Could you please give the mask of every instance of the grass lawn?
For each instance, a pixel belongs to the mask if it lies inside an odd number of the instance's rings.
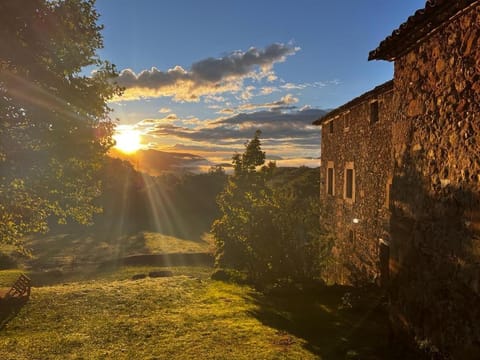
[[[195,241],[154,233],[142,232],[110,241],[86,234],[82,236],[58,235],[32,240],[28,243],[33,250],[33,265],[27,272],[34,284],[30,300],[13,318],[0,309],[0,359],[264,359],[414,359],[407,356],[394,356],[388,345],[388,330],[386,314],[378,308],[379,296],[375,291],[358,294],[357,290],[339,287],[323,288],[312,294],[263,295],[248,286],[210,280],[212,268],[207,266],[180,266],[164,268],[158,266],[123,266],[119,263],[105,266],[105,261],[140,254],[144,255],[207,252],[211,251],[211,239],[205,238]],[[2,270],[0,274],[0,287],[9,287],[23,270]],[[133,275],[146,274],[156,270],[169,270],[174,274],[170,277],[132,280]],[[341,309],[346,292],[350,292],[356,305],[350,309]],[[68,264],[69,259],[75,259],[75,264]]]
[[[386,324],[383,315],[371,311],[376,300],[373,295],[355,310],[338,310],[345,289],[337,288],[326,289],[323,293],[307,296],[266,297],[247,286],[209,280],[210,268],[192,267],[172,268],[174,277],[131,280],[131,275],[149,272],[156,269],[145,267],[126,267],[92,276],[93,280],[33,288],[31,299],[0,332],[0,359],[260,359],[388,359]],[[18,274],[14,271],[1,271],[0,286],[5,285]]]

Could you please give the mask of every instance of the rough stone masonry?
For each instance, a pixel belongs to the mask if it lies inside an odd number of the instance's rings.
[[[480,42],[480,2],[476,0],[427,1],[425,8],[418,11],[381,43],[370,55],[369,59],[395,61],[393,83],[386,83],[338,108],[314,123],[322,126],[321,200],[324,210],[322,220],[330,226],[336,238],[332,262],[328,274],[331,281],[344,283],[376,281],[387,286],[390,302],[390,312],[393,325],[404,330],[434,358],[480,359]],[[353,175],[353,196],[349,197],[345,189],[351,185]]]

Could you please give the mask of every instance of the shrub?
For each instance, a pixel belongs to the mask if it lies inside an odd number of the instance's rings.
[[[0,270],[13,269],[17,268],[18,265],[16,259],[9,255],[10,254],[0,253]]]

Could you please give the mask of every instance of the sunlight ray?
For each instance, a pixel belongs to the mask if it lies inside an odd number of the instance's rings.
[[[122,189],[121,194],[119,194],[120,203],[117,209],[118,211],[113,214],[110,218],[110,222],[106,226],[104,230],[105,232],[102,236],[104,241],[109,244],[113,250],[112,259],[114,259],[117,266],[123,255],[122,247],[123,243],[127,238],[128,230],[125,225],[127,220],[127,213],[129,205],[129,189],[131,185],[130,174],[121,179],[122,184]]]
[[[185,224],[181,217],[176,209],[175,205],[165,190],[158,187],[149,175],[141,174],[145,184],[145,188],[148,199],[148,203],[153,217],[153,224],[155,231],[164,234],[169,234],[184,239],[188,239],[188,233],[186,230],[189,224]],[[169,261],[167,256],[167,262],[169,266]]]
[[[85,119],[79,113],[79,109],[74,108],[73,105],[67,102],[63,99],[50,93],[40,86],[25,79],[18,75],[4,69],[1,70],[0,77],[0,81],[4,82],[8,87],[10,95],[11,94],[16,98],[38,107],[48,109],[53,109],[62,115],[79,120]]]

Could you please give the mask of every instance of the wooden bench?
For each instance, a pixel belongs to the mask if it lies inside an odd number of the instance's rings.
[[[30,296],[31,288],[31,279],[22,273],[15,282],[7,293],[3,296],[3,300],[14,299],[27,299],[27,301]]]
[[[22,273],[12,286],[5,294],[4,296],[0,296],[0,330],[12,319],[17,315],[20,310],[26,303],[29,300],[31,288],[31,279]]]

